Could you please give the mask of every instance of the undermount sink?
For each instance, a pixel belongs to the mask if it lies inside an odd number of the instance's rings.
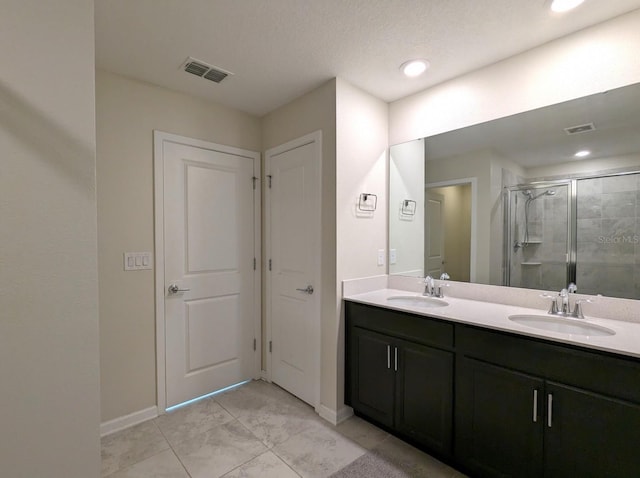
[[[616,332],[608,328],[583,321],[583,319],[579,319],[558,317],[537,315],[510,315],[509,320],[525,326],[555,332],[574,335],[591,336],[608,336],[615,335]]]
[[[395,304],[408,306],[415,307],[423,307],[427,308],[434,307],[441,307],[448,306],[449,303],[441,299],[432,297],[418,296],[395,296],[387,298],[387,300]]]

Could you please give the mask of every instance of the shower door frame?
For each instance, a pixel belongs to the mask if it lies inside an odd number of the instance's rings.
[[[574,220],[577,216],[577,179],[559,179],[555,180],[536,181],[505,187],[503,192],[504,204],[504,219],[503,270],[503,285],[510,286],[511,271],[511,267],[514,239],[510,224],[512,210],[511,201],[511,194],[523,191],[529,189],[544,189],[562,186],[567,186],[567,239],[566,262],[566,271],[567,284],[571,282],[575,282],[576,276],[577,244],[577,221]]]
[[[568,256],[567,269],[567,282],[577,282],[577,184],[579,180],[613,177],[640,174],[640,170],[636,165],[628,168],[591,173],[571,175],[570,179],[536,181],[503,188],[504,206],[504,232],[503,275],[503,284],[509,287],[510,275],[511,257],[513,245],[513,238],[509,223],[511,215],[511,193],[524,190],[558,186],[568,184],[568,237],[567,252]]]

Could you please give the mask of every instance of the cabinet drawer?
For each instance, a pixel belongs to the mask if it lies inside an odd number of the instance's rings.
[[[488,331],[469,326],[456,325],[456,341],[457,351],[468,356],[523,372],[540,376],[607,395],[635,402],[640,404],[640,361],[597,352],[593,352],[567,345],[558,345],[537,339],[520,337],[505,333]]]
[[[414,342],[448,348],[453,348],[454,338],[454,328],[453,324],[417,315],[346,301],[345,308],[348,328],[354,326],[382,333]]]

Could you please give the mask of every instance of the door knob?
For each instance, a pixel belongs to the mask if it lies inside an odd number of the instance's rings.
[[[168,292],[171,294],[175,294],[179,292],[186,292],[191,290],[189,289],[180,289],[178,285],[174,284],[170,284],[168,288]]]
[[[299,288],[296,289],[297,291],[304,292],[310,295],[313,294],[314,290],[313,286],[312,285],[308,285],[307,287],[303,289]]]

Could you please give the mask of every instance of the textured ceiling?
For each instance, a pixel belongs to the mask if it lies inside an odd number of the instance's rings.
[[[550,13],[548,0],[95,0],[97,67],[218,102],[260,116],[311,90],[333,77],[340,77],[386,101],[393,101],[431,86],[640,7],[640,0],[589,0],[572,12],[557,14]],[[219,85],[183,72],[180,67],[189,56],[235,73]],[[399,65],[410,58],[427,58],[431,63],[431,69],[421,79],[407,79],[400,74]]]
[[[580,150],[590,150],[592,154],[587,159],[611,158],[631,154],[638,154],[640,149],[640,83],[507,117],[430,137],[426,141],[427,160],[437,160],[462,155],[491,151],[496,155],[506,158],[526,168],[575,161],[574,153]],[[565,133],[564,128],[580,125],[594,123],[595,131],[569,135]]]

